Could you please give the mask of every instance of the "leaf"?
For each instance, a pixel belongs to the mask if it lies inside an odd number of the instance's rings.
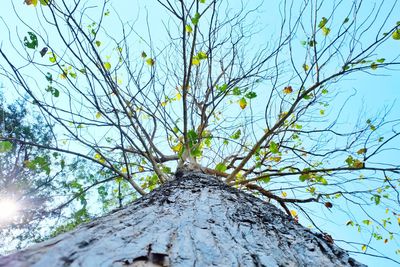
[[[12,144],[11,142],[7,141],[0,141],[0,153],[10,152],[8,151],[12,150],[13,145]]]
[[[98,120],[101,116],[101,113],[99,112],[97,112],[95,116]]]
[[[319,22],[318,26],[320,29],[324,28],[328,21],[329,20],[325,17],[322,17],[321,21]]]
[[[308,44],[310,47],[314,47],[317,43],[315,40],[310,40],[308,43]]]
[[[24,39],[24,44],[27,48],[32,49],[36,49],[38,46],[38,40],[36,35],[32,32],[28,32],[29,37],[30,41],[29,42],[28,37],[25,36]]]
[[[104,62],[103,64],[104,68],[108,71],[111,69],[111,65],[110,62]]]
[[[323,35],[326,36],[330,33],[331,30],[329,29],[331,28],[323,27],[322,30]]]
[[[203,60],[208,58],[207,54],[204,52],[201,51],[197,53],[197,57],[199,60]]]
[[[51,63],[55,63],[57,59],[55,54],[51,52],[49,52],[53,55],[50,57],[49,56],[49,60]]]
[[[206,0],[200,0],[200,3],[206,3]]]
[[[196,57],[193,57],[192,60],[192,65],[197,66],[201,65],[200,64],[200,60]]]
[[[142,59],[143,58],[146,58],[147,56],[147,54],[143,51],[141,54]]]
[[[363,220],[362,223],[366,225],[371,225],[372,223],[370,220],[366,219],[367,220]]]
[[[30,5],[32,5],[36,7],[38,2],[38,0],[25,0],[25,4]]]
[[[236,96],[237,96],[241,95],[241,91],[239,87],[234,87],[232,91],[232,94]]]
[[[97,40],[96,39],[95,43],[97,47],[100,47],[101,45],[101,41]]]
[[[350,18],[346,17],[343,22],[343,24],[350,22],[349,21],[349,19]]]
[[[326,202],[324,203],[325,207],[329,208],[329,209],[333,207],[333,204],[330,202]]]
[[[146,62],[149,66],[153,66],[155,63],[154,59],[150,58],[149,57],[146,61]]]
[[[309,65],[305,64],[303,64],[303,68],[306,73],[309,69]]]
[[[225,172],[227,170],[227,166],[223,163],[218,163],[215,168],[217,171],[221,172]]]
[[[400,40],[400,29],[395,30],[392,34],[392,38],[395,40]]]
[[[357,154],[362,155],[360,154],[364,154],[368,151],[367,150],[366,148],[362,148],[358,150],[357,153]]]
[[[290,212],[293,217],[297,217],[297,212],[294,210],[290,210]]]
[[[51,83],[52,83],[53,80],[52,75],[51,73],[47,72],[45,78],[46,76],[46,80]]]
[[[240,138],[241,134],[241,130],[239,128],[235,133],[230,136],[232,139],[236,140]]]
[[[372,63],[370,66],[372,70],[376,70],[378,67],[379,66],[375,63]]]
[[[241,109],[245,109],[247,105],[247,102],[245,98],[241,98],[239,101],[239,104]]]
[[[48,50],[48,47],[45,47],[41,49],[40,53],[41,57],[44,57]]]
[[[140,165],[138,167],[138,171],[140,172],[144,172],[144,167]]]
[[[186,32],[190,34],[191,34],[193,30],[191,26],[190,26],[188,23],[185,27]]]
[[[252,99],[257,97],[257,94],[254,92],[249,92],[245,94],[245,97],[249,99]]]
[[[46,6],[50,3],[50,0],[40,0],[41,5]]]
[[[289,94],[293,92],[293,90],[291,86],[286,86],[283,90],[283,91],[285,94]]]
[[[183,146],[182,143],[178,143],[177,145],[173,146],[172,145],[172,150],[177,153],[179,153],[181,150]]]
[[[271,141],[269,145],[269,149],[271,152],[271,153],[275,154],[279,153],[279,148],[278,144],[273,141]]]
[[[384,63],[385,59],[386,58],[382,58],[375,60],[379,63]]]
[[[191,20],[193,24],[193,25],[197,25],[199,21],[200,17],[200,15],[197,11],[196,13],[192,19]]]
[[[367,249],[367,247],[364,243],[361,248],[361,249],[364,253]]]

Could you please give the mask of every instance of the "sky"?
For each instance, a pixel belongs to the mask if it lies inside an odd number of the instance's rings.
[[[346,105],[342,111],[346,118],[342,121],[343,129],[349,128],[360,116],[363,118],[374,117],[386,107],[392,107],[388,118],[398,119],[400,113],[398,72],[377,70],[348,76],[338,84],[333,90],[340,92],[327,110],[327,117],[336,112],[338,106],[347,101]],[[141,1],[137,0],[131,1],[126,0],[116,1],[111,0],[110,15],[106,22],[110,34],[120,34],[120,25],[114,14],[118,14],[122,21],[136,21],[136,30],[139,36],[147,34],[147,25],[141,21],[147,17],[154,46],[162,46],[166,39],[166,34],[164,30],[164,25],[170,25],[167,13],[160,8],[156,1]],[[279,29],[280,18],[279,9],[279,1],[266,1],[258,7],[257,11],[252,19],[256,22],[255,26],[259,32],[252,37],[252,45],[256,47],[274,39]],[[12,35],[24,36],[27,28],[21,24],[12,10],[11,2],[18,8],[18,15],[29,22],[30,20],[34,21],[36,16],[34,8],[20,5],[19,1],[5,1],[0,12],[2,23],[0,21],[0,32],[4,32],[4,25],[8,25]],[[337,222],[336,227],[331,224],[330,232],[334,238],[343,239],[350,236],[359,237],[358,231],[343,231],[343,223],[347,218],[334,218]],[[393,55],[399,55],[400,43],[393,41],[376,53],[378,58],[385,57],[389,58]],[[371,266],[376,266],[384,262],[386,266],[391,266],[392,262],[359,255],[353,255],[357,259]],[[399,156],[398,151],[388,151],[375,160],[380,161],[398,163]],[[4,94],[11,103],[16,95],[7,85],[7,81],[3,81],[0,76],[0,82],[3,82]],[[378,248],[399,260],[399,256],[393,255],[394,246],[380,244]],[[367,0],[365,4],[365,11],[369,10],[380,1]],[[346,8],[338,9],[335,16],[346,18]],[[0,46],[5,49],[10,46],[6,38],[1,37]],[[135,50],[139,51],[145,46],[138,36]],[[297,49],[301,49],[300,43],[304,38],[299,30],[299,35],[295,37],[299,44]],[[230,8],[234,9],[238,7],[239,2],[230,1]],[[390,147],[400,147],[400,140],[395,140]],[[256,6],[260,1],[249,2],[243,1],[243,3]],[[253,105],[255,112],[263,113],[262,108],[257,109],[257,105]],[[296,60],[301,61],[301,52]],[[388,5],[396,1],[387,1]],[[368,241],[369,235],[363,238]],[[373,34],[366,38],[374,38]],[[389,19],[394,21],[394,16]],[[331,1],[335,4],[339,1]],[[400,10],[398,4],[396,10]],[[366,12],[361,14],[368,16]],[[88,5],[93,2],[89,0]]]

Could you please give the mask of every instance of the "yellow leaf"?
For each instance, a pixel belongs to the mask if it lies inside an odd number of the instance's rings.
[[[282,192],[281,193],[282,197],[286,198],[287,197],[287,193],[284,191]]]
[[[191,34],[193,30],[191,26],[190,25],[186,25],[185,28],[187,33]]]
[[[399,226],[400,224],[400,215],[397,219]]]
[[[161,101],[161,106],[165,107],[167,104],[166,100],[165,102],[164,100],[162,103]]]
[[[245,98],[241,98],[239,102],[240,107],[241,109],[245,109],[247,105],[247,102]]]
[[[290,210],[291,215],[294,217],[298,216],[297,215],[297,212],[294,210]]]
[[[303,68],[305,72],[306,70],[306,73],[309,69],[309,65],[307,64],[303,64]]]
[[[291,86],[286,86],[283,91],[285,94],[289,94],[293,92],[293,90]]]
[[[125,167],[124,166],[121,170],[122,173],[127,173],[127,168]]]
[[[99,112],[96,113],[96,118],[99,119],[101,117],[101,113]]]
[[[176,95],[176,100],[178,100],[178,102],[181,98],[182,97],[180,93],[178,92]]]
[[[367,246],[365,244],[361,246],[363,247],[361,248],[364,253],[367,249]]]
[[[149,66],[153,66],[155,63],[154,59],[150,58],[149,57],[146,61],[146,62]]]
[[[193,57],[192,61],[192,65],[198,66],[200,64],[200,60],[198,58],[194,57]]]
[[[104,67],[107,71],[111,69],[111,64],[108,62],[106,62],[104,63],[103,64]]]
[[[143,172],[144,171],[144,167],[142,166],[138,166],[138,170],[139,172]]]
[[[99,154],[97,152],[94,156],[94,158],[100,162],[100,163],[104,163],[105,161],[105,159]]]
[[[182,147],[182,143],[178,143],[178,144],[172,147],[172,149],[173,151],[178,153],[179,152],[180,152]]]

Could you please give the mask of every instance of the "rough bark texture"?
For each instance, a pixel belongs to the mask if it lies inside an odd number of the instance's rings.
[[[0,266],[124,266],[225,266],[281,266],[364,266],[349,257],[345,251],[327,242],[322,238],[292,220],[275,207],[255,197],[225,185],[216,178],[208,175],[193,172],[187,173],[138,200],[125,208],[81,226],[77,229],[31,247],[23,251],[0,258]]]

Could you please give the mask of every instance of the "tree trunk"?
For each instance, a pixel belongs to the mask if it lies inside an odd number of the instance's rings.
[[[282,266],[364,266],[349,257],[347,253],[294,221],[274,206],[257,198],[226,185],[213,176],[188,171],[175,180],[164,185],[126,207],[82,226],[73,231],[63,234],[19,252],[0,258],[0,266],[136,266],[180,266],[184,267],[193,266]]]

